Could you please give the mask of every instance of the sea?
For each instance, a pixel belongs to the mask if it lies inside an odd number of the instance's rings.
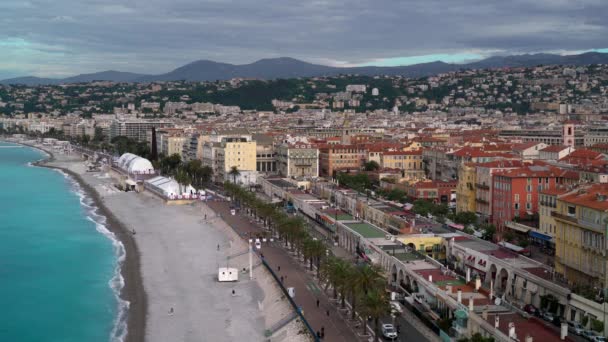
[[[31,163],[48,157],[43,151],[8,143],[0,142],[0,341],[21,342],[68,342],[123,341],[126,334],[126,309],[129,305],[118,296],[124,284],[119,268],[125,256],[124,247],[105,226],[105,219],[75,181],[61,171],[33,166]]]

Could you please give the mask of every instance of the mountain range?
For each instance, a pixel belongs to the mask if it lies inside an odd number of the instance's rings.
[[[590,52],[576,55],[530,54],[507,56],[496,56],[465,64],[450,64],[439,61],[405,66],[382,67],[374,66],[350,67],[336,67],[314,64],[287,57],[267,59],[262,59],[249,64],[237,65],[206,60],[201,60],[190,63],[164,74],[148,75],[110,70],[96,73],[82,74],[62,79],[42,78],[31,76],[1,80],[0,84],[20,84],[29,85],[83,83],[97,81],[134,82],[173,81],[183,80],[190,81],[203,81],[226,80],[233,78],[245,78],[268,79],[325,76],[333,76],[341,74],[355,74],[372,76],[381,75],[399,75],[407,77],[423,77],[458,70],[515,67],[528,67],[540,65],[571,65],[576,66],[592,64],[608,64],[608,53]]]

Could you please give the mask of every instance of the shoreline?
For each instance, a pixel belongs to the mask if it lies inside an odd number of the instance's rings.
[[[139,249],[130,231],[113,214],[104,204],[96,190],[81,178],[81,176],[69,169],[48,164],[56,160],[53,152],[40,147],[19,142],[10,142],[36,149],[48,154],[49,157],[30,163],[35,166],[59,170],[70,176],[81,188],[84,193],[90,198],[98,209],[98,214],[103,215],[106,219],[105,225],[108,230],[113,233],[123,246],[125,250],[125,258],[120,267],[120,273],[124,281],[124,285],[119,294],[119,298],[128,302],[126,323],[127,325],[127,333],[124,340],[126,342],[140,342],[145,340],[146,328],[147,306],[147,296],[143,284],[143,279],[141,271],[141,262]]]

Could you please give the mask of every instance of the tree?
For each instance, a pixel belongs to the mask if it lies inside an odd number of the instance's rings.
[[[356,300],[359,295],[365,294],[372,289],[378,287],[383,287],[384,279],[381,268],[376,265],[372,265],[364,264],[364,265],[355,267],[349,278],[349,282],[351,290],[352,300],[352,319],[355,319],[356,305]]]
[[[470,212],[466,211],[467,212],[461,212],[457,213],[454,219],[455,222],[460,224],[467,225],[475,223],[477,220],[477,216],[474,212]]]
[[[190,176],[186,171],[184,168],[180,168],[176,171],[175,175],[175,179],[178,183],[180,187],[180,192],[183,193],[182,185],[186,186],[186,187],[191,184],[191,180]]]
[[[237,166],[232,166],[229,172],[227,173],[233,177],[233,183],[236,184],[236,177],[239,176],[240,176],[241,172],[239,171]]]
[[[482,232],[482,239],[492,241],[493,239],[494,234],[496,233],[496,229],[495,225],[491,224],[484,224],[481,226]]]
[[[378,170],[380,169],[380,165],[375,161],[372,160],[365,163],[364,166],[365,171],[373,171]]]
[[[508,242],[510,242],[514,240],[515,236],[513,232],[509,231],[506,231],[504,235],[504,240]]]
[[[375,342],[378,342],[380,334],[379,323],[380,318],[389,314],[391,310],[388,298],[384,289],[374,288],[362,295],[360,300],[361,304],[361,310],[363,317],[370,317],[374,322]]]

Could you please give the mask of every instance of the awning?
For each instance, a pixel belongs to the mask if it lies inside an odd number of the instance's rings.
[[[529,235],[533,238],[542,239],[540,240],[551,241],[552,239],[552,237],[548,235],[544,234],[534,231],[530,230]]]
[[[505,225],[508,228],[524,233],[528,233],[528,232],[530,229],[531,228],[524,225],[513,222],[506,222]]]

